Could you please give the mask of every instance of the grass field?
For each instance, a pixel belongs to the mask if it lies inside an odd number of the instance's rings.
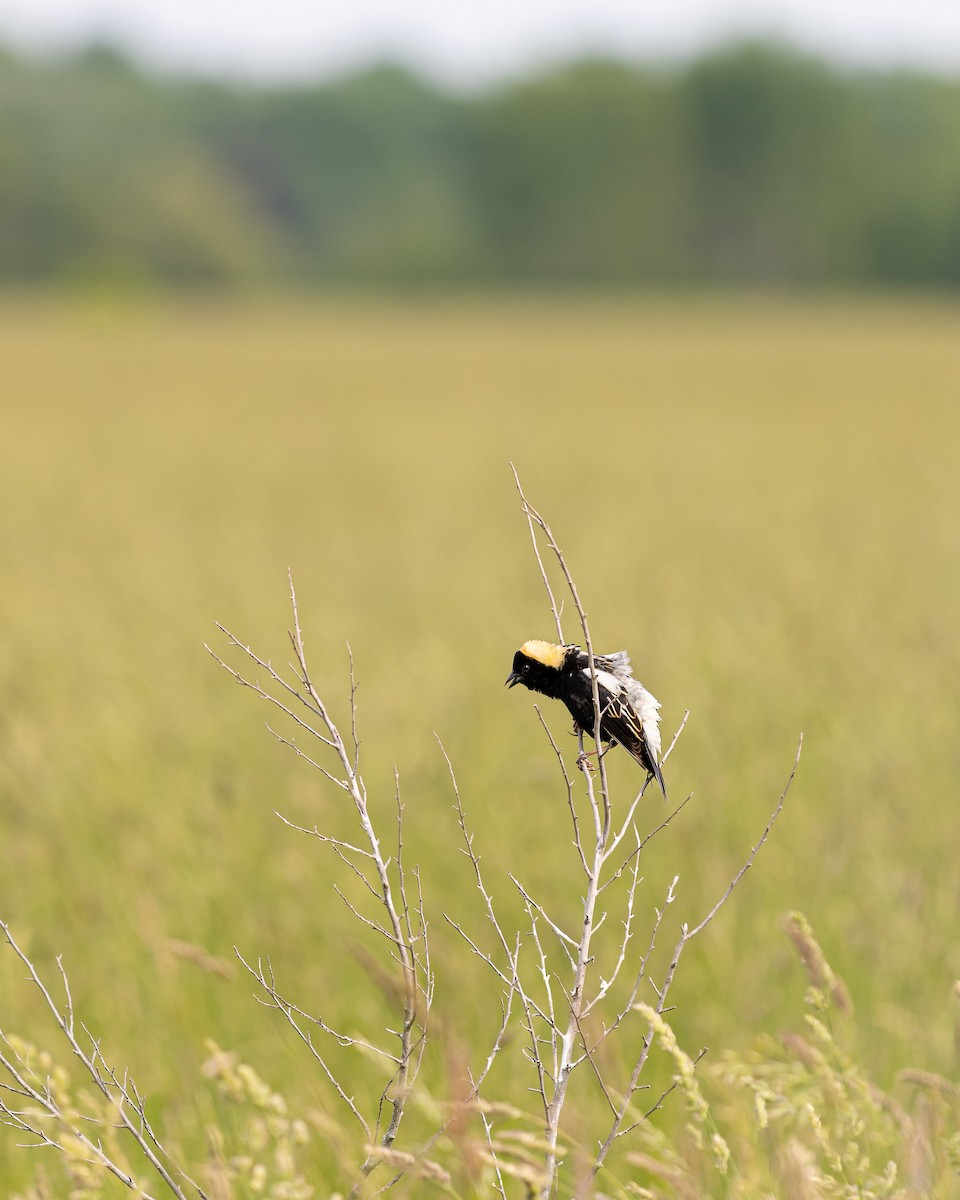
[[[436,936],[439,1010],[453,1040],[482,1055],[499,1016],[497,987],[441,921],[444,910],[482,928],[434,730],[452,759],[492,884],[508,912],[512,869],[575,925],[579,906],[562,782],[527,693],[502,689],[515,648],[553,629],[508,462],[561,541],[578,581],[599,650],[629,648],[638,674],[661,701],[668,734],[691,712],[666,774],[672,797],[695,796],[646,861],[639,902],[646,920],[673,874],[681,876],[669,938],[717,899],[759,835],[788,776],[801,730],[805,739],[800,773],[769,844],[677,976],[675,1028],[687,1049],[738,1050],[798,1019],[806,983],[781,927],[785,912],[803,909],[857,1006],[842,1037],[885,1089],[904,1065],[957,1077],[953,983],[960,975],[957,779],[960,775],[960,305],[940,299],[485,299],[151,304],[128,310],[8,297],[0,305],[4,463],[0,478],[0,815],[3,831],[0,913],[45,972],[63,952],[78,1010],[188,1141],[203,1119],[203,1038],[237,1049],[301,1110],[336,1108],[285,1026],[253,1000],[249,976],[209,973],[175,955],[171,938],[195,944],[217,958],[269,953],[287,991],[336,1026],[378,1019],[379,997],[350,947],[361,936],[332,889],[342,870],[331,854],[272,815],[340,832],[351,829],[343,798],[264,731],[265,711],[203,652],[219,621],[279,663],[289,659],[287,569],[293,568],[314,675],[340,717],[346,713],[348,639],[355,655],[366,783],[389,829],[395,763],[407,806],[408,854],[420,862]],[[0,1026],[54,1044],[12,954],[0,954]],[[26,1179],[37,1160],[0,1147],[3,1178]],[[563,712],[544,709],[558,741],[574,757]],[[610,756],[614,788],[629,791],[634,768]],[[354,1058],[358,1096],[379,1082]],[[642,821],[659,820],[663,804],[649,792]]]

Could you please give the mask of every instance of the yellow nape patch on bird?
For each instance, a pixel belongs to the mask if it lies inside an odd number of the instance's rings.
[[[559,669],[562,665],[566,654],[562,646],[546,641],[534,639],[524,643],[520,650],[525,656],[551,668]]]

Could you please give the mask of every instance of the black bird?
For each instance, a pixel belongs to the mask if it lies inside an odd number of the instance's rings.
[[[600,736],[603,741],[620,745],[656,779],[666,799],[667,795],[659,763],[661,744],[659,725],[659,702],[633,677],[628,653],[621,651],[610,655],[594,655],[600,711]],[[531,690],[563,701],[573,718],[576,731],[593,736],[595,729],[595,716],[589,658],[586,652],[577,645],[560,645],[540,640],[529,640],[516,652],[506,685],[512,687],[519,683]]]

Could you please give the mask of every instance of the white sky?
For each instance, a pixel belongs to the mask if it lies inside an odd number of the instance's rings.
[[[59,48],[99,38],[118,42],[149,63],[168,68],[269,79],[330,73],[379,58],[399,58],[452,83],[472,83],[587,50],[646,57],[681,56],[723,39],[750,34],[779,36],[846,62],[874,64],[907,63],[960,72],[960,0],[313,0],[59,0],[0,0],[0,39],[26,49]]]

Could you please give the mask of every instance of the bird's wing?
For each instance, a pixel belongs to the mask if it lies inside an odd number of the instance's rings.
[[[609,655],[595,655],[594,659],[598,670],[608,671],[624,683],[633,678],[629,654],[625,651],[620,651]]]
[[[661,743],[659,727],[659,705],[655,698],[634,680],[634,686],[628,691],[610,693],[602,717],[603,734],[621,744],[637,757],[641,744],[646,749],[653,762],[659,762]]]
[[[655,761],[659,763],[661,752],[661,738],[659,726],[659,713],[660,705],[656,698],[644,688],[641,683],[632,677],[626,683],[626,693],[630,709],[639,719],[643,735],[651,751]]]
[[[603,736],[622,745],[627,751],[653,774],[666,795],[659,764],[662,745],[659,724],[659,701],[633,676],[629,654],[625,650],[606,655],[593,655],[599,684],[607,694],[601,701],[603,711],[601,715]],[[586,678],[590,679],[589,658],[585,651],[580,651],[577,661]]]
[[[628,652],[622,651],[607,655],[593,655],[599,684],[609,694],[610,700],[605,706],[604,727],[611,729],[618,723],[625,737],[610,734],[618,741],[629,744],[642,738],[648,746],[655,761],[659,761],[661,742],[659,727],[659,703],[632,674]],[[578,662],[586,679],[590,679],[589,658],[585,651],[580,651]]]
[[[628,652],[623,650],[608,655],[594,654],[594,662],[599,682],[613,698],[620,697],[627,703],[616,702],[608,706],[604,724],[608,726],[613,722],[621,721],[628,741],[643,738],[649,747],[655,760],[659,761],[661,746],[659,723],[659,703],[633,675]],[[581,650],[577,660],[588,680],[590,675],[588,654]]]
[[[611,696],[602,720],[603,736],[619,744],[655,778],[666,799],[667,793],[659,763],[661,746],[658,709],[659,705],[655,698],[634,680],[629,692],[625,691],[616,696]]]
[[[597,672],[607,672],[613,675],[619,680],[623,681],[633,678],[630,666],[630,659],[626,650],[607,655],[595,653],[593,658]],[[575,663],[589,675],[589,656],[586,651],[576,645],[564,647],[569,652],[576,652]]]

